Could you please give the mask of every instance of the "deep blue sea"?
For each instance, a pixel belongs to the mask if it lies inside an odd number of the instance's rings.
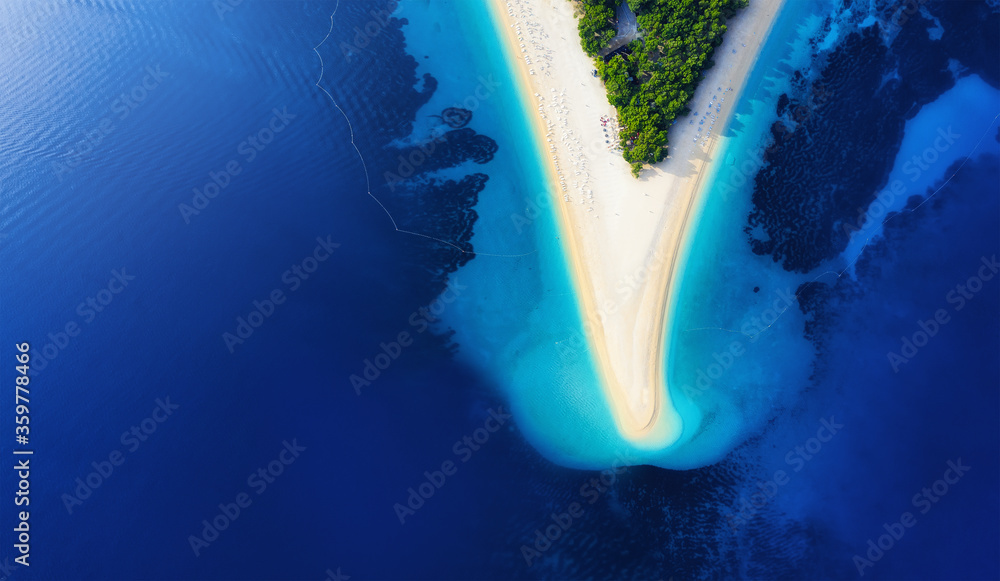
[[[689,383],[735,335],[751,348],[702,402],[718,456],[710,465],[684,472],[639,465],[615,474],[555,464],[538,421],[518,423],[526,391],[558,385],[538,398],[592,400],[588,358],[561,360],[541,348],[569,335],[580,324],[548,207],[521,230],[510,220],[545,195],[517,88],[484,7],[470,0],[182,1],[7,0],[0,5],[0,362],[0,467],[0,579],[1000,579],[1000,335],[1000,18],[995,1],[928,1],[904,19],[889,0],[789,0],[725,135],[721,164],[689,245],[670,354],[672,382]],[[29,441],[15,441],[17,347],[30,342]],[[523,552],[575,502],[583,513],[534,559]],[[779,299],[782,313],[751,346],[743,326]],[[17,564],[17,512],[30,510],[30,565]],[[608,413],[592,406],[582,417],[594,426],[570,445],[590,449]],[[29,506],[16,505],[21,478],[12,466],[30,457]]]

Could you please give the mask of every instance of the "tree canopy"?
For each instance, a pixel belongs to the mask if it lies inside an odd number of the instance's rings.
[[[610,43],[616,34],[616,16],[615,11],[619,0],[580,0],[583,10],[580,16],[578,28],[582,46],[587,54],[593,56]]]
[[[609,102],[617,109],[624,158],[632,164],[636,176],[643,164],[660,162],[666,155],[669,128],[678,116],[687,112],[687,105],[694,93],[703,72],[714,64],[711,58],[716,47],[721,44],[726,28],[726,20],[748,4],[749,0],[627,0],[635,15],[643,37],[605,59],[596,56],[607,46],[616,33],[615,9],[619,0],[576,0],[582,10],[579,20],[581,43],[585,52],[596,59],[596,68],[607,89]]]

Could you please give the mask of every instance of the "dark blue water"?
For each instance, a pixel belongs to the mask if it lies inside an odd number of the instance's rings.
[[[997,176],[1000,171],[1000,147],[994,138],[987,153],[968,165],[928,204],[887,224],[887,237],[861,261],[857,285],[844,284],[843,297],[833,300],[824,316],[831,323],[823,339],[827,355],[819,372],[817,401],[823,401],[845,427],[808,468],[818,493],[811,511],[823,514],[824,530],[845,540],[844,556],[860,555],[874,564],[862,566],[866,578],[890,579],[991,578],[997,574],[998,506],[997,406],[1000,381],[997,300],[998,216]],[[869,557],[867,542],[887,533],[882,526],[898,522],[903,512],[912,513],[917,523],[883,556],[875,549]],[[959,460],[970,469],[960,479],[948,469]],[[934,484],[941,479],[956,480],[949,486]],[[817,405],[810,410],[818,415],[826,412]],[[845,562],[843,576],[852,574]]]
[[[716,466],[687,472],[632,467],[594,497],[583,487],[600,474],[559,468],[542,459],[517,432],[515,417],[468,454],[460,444],[504,404],[494,384],[451,360],[456,346],[418,324],[457,266],[468,261],[475,203],[491,172],[491,136],[458,133],[462,148],[441,161],[453,181],[426,179],[394,191],[378,176],[397,167],[394,140],[403,139],[437,83],[417,75],[400,20],[378,21],[371,43],[347,59],[342,50],[384,5],[372,2],[243,2],[220,14],[213,3],[4,2],[0,105],[0,257],[4,406],[0,406],[4,467],[13,463],[12,448],[31,449],[31,564],[2,572],[13,579],[323,579],[339,570],[355,579],[448,578],[855,578],[858,556],[907,510],[917,523],[866,569],[864,578],[997,578],[997,495],[998,279],[986,281],[960,311],[949,295],[1000,252],[996,128],[973,159],[940,175],[956,175],[930,201],[886,224],[884,240],[866,249],[853,278],[830,280],[802,295],[818,357],[813,381],[795,409],[777,410],[767,429]],[[898,128],[917,112],[901,101],[932,102],[950,86],[937,76],[942,46],[911,36],[900,100],[863,109]],[[785,454],[808,441],[830,415],[845,426],[736,530],[727,518],[780,468],[792,472]],[[29,445],[14,444],[14,344],[32,344]],[[520,549],[573,502],[584,502],[584,516],[529,567]],[[885,157],[830,220],[870,201],[892,166],[899,131],[877,151]],[[896,373],[887,357],[940,308],[950,319]],[[924,515],[912,499],[959,459],[971,468]],[[954,41],[947,52],[996,87],[997,54]],[[402,525],[396,506],[449,461],[458,468]],[[789,236],[782,247],[807,249],[801,264],[827,260],[844,240],[830,236],[806,247]],[[461,243],[458,248],[398,233],[369,190],[404,218],[402,225]],[[241,499],[250,501],[207,546],[190,543],[210,522]],[[2,525],[13,527],[15,473],[4,469],[0,497]],[[846,104],[814,117],[861,141],[868,126],[845,127]],[[977,18],[973,11],[935,8],[952,35]],[[351,381],[384,352],[390,362],[356,386]],[[14,565],[14,534],[4,530],[0,558]],[[980,45],[994,48],[997,36],[985,27]],[[247,480],[270,463],[278,476]],[[767,223],[794,226],[800,217],[779,216]],[[414,343],[395,347],[403,331]],[[862,67],[856,52],[840,57]],[[845,103],[866,102],[845,92]]]
[[[447,353],[429,333],[422,334],[372,388],[357,396],[347,379],[388,340],[410,327],[406,317],[438,294],[440,281],[424,271],[448,266],[422,254],[425,248],[396,234],[366,192],[366,180],[344,119],[317,87],[321,60],[313,49],[328,33],[335,2],[247,2],[220,16],[210,2],[56,4],[41,15],[42,2],[5,3],[16,48],[4,56],[2,101],[3,243],[3,336],[7,351],[7,401],[13,401],[14,343],[28,340],[34,348],[31,387],[31,565],[14,570],[13,578],[325,578],[327,568],[396,577],[426,570],[440,552],[461,534],[449,527],[422,539],[400,527],[391,507],[430,465],[424,458],[451,455],[451,437],[467,422],[478,381],[446,364]],[[230,527],[196,557],[188,539],[241,492],[254,498]],[[307,448],[264,491],[247,484],[248,475],[280,457],[285,440]],[[243,342],[227,344],[224,337],[277,289],[286,299]],[[115,450],[125,460],[78,504],[64,498]],[[137,445],[120,436],[152,414],[159,398],[180,406]],[[362,85],[339,58],[326,71],[327,86]],[[9,458],[14,428],[12,406],[4,406],[5,453]],[[11,515],[16,479],[4,472],[4,514]],[[313,261],[318,237],[340,245],[324,261]],[[199,207],[194,189],[212,192],[213,175],[225,188]],[[116,270],[129,282],[105,292]],[[472,493],[455,484],[450,503]],[[7,531],[3,555],[14,561]],[[314,272],[284,274],[296,265]],[[327,61],[340,53],[328,44]]]

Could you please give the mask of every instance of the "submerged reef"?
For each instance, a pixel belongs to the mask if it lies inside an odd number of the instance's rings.
[[[771,142],[764,155],[765,165],[755,178],[752,208],[745,231],[754,254],[770,256],[788,271],[808,272],[845,250],[851,233],[864,225],[858,219],[886,182],[902,141],[904,126],[923,107],[953,87],[958,78],[977,73],[991,86],[1000,88],[1000,73],[995,66],[995,55],[1000,53],[1000,14],[985,3],[929,1],[911,14],[891,2],[879,1],[871,12],[846,10],[841,18],[827,18],[823,32],[830,32],[836,23],[842,31],[842,39],[832,49],[821,49],[814,40],[813,70],[795,72],[792,93],[780,96],[777,107],[778,120],[771,127]],[[860,26],[869,16],[875,16],[875,24]]]
[[[406,41],[402,28],[408,21],[379,12],[383,7],[374,2],[348,2],[340,5],[333,21],[332,39],[354,39],[350,42],[327,42],[319,49],[337,70],[333,78],[352,77],[351,85],[324,84],[355,129],[353,137],[369,179],[370,192],[391,218],[386,218],[386,230],[405,232],[407,252],[412,253],[413,276],[421,277],[429,273],[432,278],[426,302],[444,290],[448,275],[476,256],[470,241],[478,216],[474,208],[489,178],[486,173],[474,172],[457,179],[443,179],[435,173],[467,163],[488,164],[498,149],[495,140],[468,127],[473,112],[452,106],[434,116],[440,123],[415,135],[417,114],[429,101],[439,85],[431,74],[417,75],[418,61],[406,52]],[[372,28],[373,14],[379,14],[377,30]],[[366,31],[361,39],[356,30]]]

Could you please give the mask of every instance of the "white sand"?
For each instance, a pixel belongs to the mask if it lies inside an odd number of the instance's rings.
[[[610,152],[605,141],[615,142],[617,131],[609,126],[606,134],[599,119],[616,116],[600,80],[592,76],[593,62],[581,50],[573,4],[567,0],[492,0],[492,7],[518,65],[532,107],[537,138],[550,161],[549,173],[566,249],[571,262],[584,320],[589,323],[588,342],[598,366],[621,435],[657,447],[671,444],[680,436],[681,424],[664,384],[664,329],[677,258],[696,196],[707,186],[702,180],[714,159],[719,133],[723,130],[783,0],[756,0],[729,23],[724,44],[715,51],[715,66],[706,74],[690,106],[695,114],[680,118],[670,132],[670,157],[635,179],[619,152]]]

